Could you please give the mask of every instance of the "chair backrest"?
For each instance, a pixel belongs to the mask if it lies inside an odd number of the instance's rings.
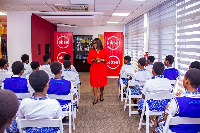
[[[135,75],[131,73],[124,73],[120,75],[120,78],[128,78],[129,76],[133,77]]]
[[[17,122],[20,132],[24,132],[23,131],[22,129],[26,127],[58,127],[60,128],[60,132],[63,133],[63,128],[61,116],[59,119],[47,119],[35,120],[19,119],[17,116]]]
[[[73,95],[72,94],[64,95],[50,94],[48,94],[48,97],[52,99],[56,99],[69,100],[72,102],[73,102]]]
[[[15,93],[18,99],[30,98],[31,94],[29,93]]]
[[[136,86],[136,85],[140,86],[144,86],[145,82],[135,81],[129,80],[128,85],[129,86]]]
[[[177,80],[170,80],[170,83],[174,85],[175,85]]]
[[[160,91],[162,92],[158,92],[152,93],[153,92],[145,94],[145,100],[151,100],[149,99],[158,100],[171,99],[172,99],[173,95],[174,94],[168,91]]]
[[[163,133],[167,133],[168,129],[169,131],[169,126],[172,125],[189,124],[200,124],[200,118],[194,118],[184,117],[180,117],[176,116],[178,117],[173,117],[170,115],[168,115],[165,125],[163,129]]]

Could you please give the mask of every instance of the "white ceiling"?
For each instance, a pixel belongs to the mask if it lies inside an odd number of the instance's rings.
[[[65,25],[87,26],[119,25],[123,25],[127,23],[133,19],[148,11],[165,0],[0,0],[0,11],[32,11],[36,14],[49,21],[55,24],[60,23],[67,24]],[[75,4],[89,4],[90,8],[89,12],[61,12],[56,9],[53,5],[54,4],[62,4],[66,5]],[[112,13],[130,13],[130,15],[125,17],[123,16],[112,16]],[[120,23],[118,24],[107,24],[107,21],[117,21]],[[0,15],[0,20],[5,21],[5,17],[1,16]],[[1,21],[0,24],[2,23]]]

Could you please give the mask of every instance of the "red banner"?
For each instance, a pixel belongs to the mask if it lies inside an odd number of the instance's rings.
[[[107,64],[107,76],[119,76],[119,73],[122,66],[123,52],[123,32],[104,32],[104,47],[107,51],[110,61]]]
[[[54,61],[60,61],[58,62],[63,63],[64,61],[64,55],[68,53],[69,55],[70,53],[71,58],[71,62],[73,65],[73,33],[71,32],[54,32]]]

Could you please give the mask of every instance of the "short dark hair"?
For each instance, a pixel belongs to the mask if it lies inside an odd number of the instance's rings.
[[[195,61],[190,64],[190,68],[195,68],[200,70],[200,62],[196,61]]]
[[[151,60],[149,61],[153,63],[155,59],[155,57],[154,56],[150,56],[149,55],[148,60]]]
[[[12,65],[12,71],[14,75],[16,75],[20,73],[24,68],[24,67],[23,63],[19,61],[15,61]]]
[[[56,74],[60,73],[60,70],[62,70],[62,67],[60,62],[54,61],[56,62],[53,62],[50,66],[52,73],[56,75]]]
[[[169,61],[169,63],[171,66],[174,61],[174,57],[171,55],[167,55],[166,57],[166,61]]]
[[[140,62],[141,66],[145,66],[146,64],[146,58],[142,57],[144,58],[140,58],[138,61],[139,64]]]
[[[31,64],[30,64],[32,69],[35,69],[39,67],[39,62],[37,61],[32,61]]]
[[[66,69],[70,67],[71,65],[71,61],[67,60],[63,62],[64,68]]]
[[[65,54],[64,56],[64,60],[70,60],[71,58],[70,54]]]
[[[153,66],[153,68],[154,72],[158,75],[162,75],[164,71],[164,64],[161,62],[155,62]]]
[[[192,87],[194,88],[198,88],[200,84],[200,75],[199,77],[200,73],[200,70],[195,68],[192,68],[190,69],[186,72],[185,77],[189,80]]]
[[[45,54],[43,57],[43,61],[45,62],[51,57],[47,54]]]
[[[124,58],[126,61],[127,59],[129,63],[131,61],[131,57],[129,56],[125,56]]]
[[[18,99],[16,95],[14,94],[15,93],[9,90],[0,90],[0,117],[1,115],[0,120],[0,128],[1,128],[10,120],[16,115],[19,105]]]
[[[29,60],[29,55],[25,54],[24,53],[21,57],[22,62],[26,62],[24,61]]]
[[[43,70],[35,70],[37,71],[33,71],[29,76],[29,82],[31,86],[35,91],[36,92],[42,92],[44,89],[49,80],[49,77],[47,73]]]
[[[0,67],[3,68],[4,66],[8,61],[7,59],[3,58],[1,58],[0,61]]]

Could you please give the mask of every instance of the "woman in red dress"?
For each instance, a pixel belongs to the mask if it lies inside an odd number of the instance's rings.
[[[97,38],[95,38],[93,42],[93,49],[90,49],[89,53],[88,54],[87,62],[91,64],[90,71],[90,83],[93,88],[94,93],[95,97],[95,99],[93,103],[93,105],[97,103],[98,101],[97,92],[97,88],[100,87],[100,93],[101,91],[100,97],[100,101],[103,101],[103,94],[104,86],[107,85],[107,79],[106,68],[106,64],[109,60],[109,58],[106,51],[103,47],[101,40],[100,40]]]

